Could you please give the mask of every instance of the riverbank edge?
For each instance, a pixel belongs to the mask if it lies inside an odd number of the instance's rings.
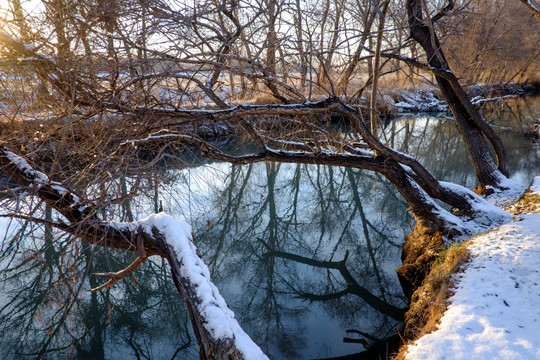
[[[3,141],[12,148],[22,147],[37,152],[36,143],[45,144],[44,129],[52,128],[57,133],[69,133],[83,143],[85,138],[101,137],[112,136],[109,146],[117,147],[123,143],[126,135],[123,123],[134,130],[133,138],[140,136],[138,125],[147,126],[138,119],[139,113],[121,112],[112,111],[108,113],[94,115],[90,118],[74,114],[72,118],[68,119],[62,116],[54,116],[48,112],[43,114],[43,118],[37,118],[32,114],[26,114],[22,111],[18,121],[7,120],[0,117],[0,133],[5,134]],[[426,85],[418,88],[392,87],[381,87],[376,106],[379,117],[385,121],[389,121],[416,114],[430,114],[434,116],[452,116],[440,92],[436,87]],[[469,85],[465,88],[476,107],[489,102],[513,98],[536,96],[540,94],[540,80],[520,83],[502,83]],[[197,120],[197,109],[193,109],[193,119],[188,118],[175,125],[176,129],[196,136],[208,142],[229,141],[243,135],[245,130],[229,121]],[[364,119],[369,119],[369,99],[364,97],[351,104],[344,98],[344,102],[361,113]],[[321,120],[343,124],[344,119],[337,114],[330,112]],[[276,127],[276,118],[272,116],[266,117],[262,116],[257,119],[262,125]],[[173,110],[170,115],[164,114],[152,116],[150,110],[147,115],[154,127],[153,119],[166,122],[167,118],[175,115]],[[538,138],[538,128],[527,129],[527,136]],[[148,148],[138,143],[138,148],[143,152],[152,149],[155,144],[151,143]],[[288,123],[289,117],[283,115],[279,120],[285,127]],[[236,106],[246,106],[253,105],[248,102],[244,104],[230,104],[232,109]],[[9,134],[17,134],[13,139],[9,139]],[[206,110],[220,110],[214,107]]]
[[[380,118],[386,121],[396,119],[413,114],[433,114],[437,116],[452,116],[450,111],[438,87],[426,85],[422,87],[411,88],[397,87],[382,87],[378,90],[380,94],[376,102],[376,109]],[[508,83],[477,84],[466,86],[465,89],[475,107],[487,103],[507,99],[540,95],[540,80],[517,83],[512,82]],[[205,121],[194,124],[188,123],[183,125],[185,129],[207,141],[220,140],[237,136],[244,131],[228,121],[217,124],[211,121]],[[370,99],[367,95],[352,103],[348,102],[346,98],[340,99],[359,112],[363,118],[369,119]],[[341,123],[344,118],[335,114],[331,114],[326,118],[331,122]],[[257,103],[245,102],[241,104],[232,102],[231,106],[269,105],[271,103]],[[267,119],[269,126],[275,126],[275,117]],[[322,101],[325,97],[317,97],[311,101]],[[281,118],[283,124],[287,123],[286,117]],[[258,120],[263,123],[266,119],[262,117]]]
[[[402,342],[397,352],[388,357],[393,360],[405,360],[408,346],[423,336],[436,330],[440,320],[448,308],[450,298],[453,294],[455,274],[462,272],[470,259],[470,254],[468,248],[474,241],[476,237],[483,234],[477,234],[469,239],[444,246],[441,234],[428,234],[422,233],[422,228],[416,227],[406,238],[404,246],[403,265],[397,270],[400,281],[404,274],[413,274],[417,276],[417,282],[409,297],[410,301],[409,309],[406,314],[404,324],[400,334]],[[504,207],[504,209],[514,215],[532,212],[538,212],[540,208],[540,196],[532,193],[530,186],[515,203]],[[423,274],[423,279],[419,279]]]

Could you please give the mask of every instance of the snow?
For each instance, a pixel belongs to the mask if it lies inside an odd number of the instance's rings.
[[[42,172],[36,170],[23,158],[9,151],[2,149],[0,149],[11,162],[22,172],[27,176],[28,180],[32,182],[29,187],[39,187],[49,185],[51,189],[57,192],[60,196],[64,196],[69,193],[71,194],[73,205],[79,204],[81,203],[80,198],[60,184],[50,180],[48,176]],[[77,208],[80,212],[84,212],[87,206],[81,205]],[[22,198],[28,194],[28,191],[23,191],[17,197]]]
[[[41,53],[37,52],[37,48],[33,45],[31,44],[25,43],[16,37],[3,30],[0,30],[0,41],[10,43],[14,43],[20,46],[25,50],[34,54],[36,58],[34,59],[37,60],[51,60],[51,58]]]
[[[262,351],[243,330],[235,318],[234,314],[229,308],[217,288],[211,280],[209,270],[205,263],[197,254],[197,250],[192,238],[192,231],[190,225],[163,213],[159,213],[150,216],[135,223],[110,224],[120,229],[127,228],[131,230],[135,227],[142,226],[145,232],[152,236],[152,228],[158,230],[173,249],[181,266],[180,271],[182,278],[190,282],[190,286],[196,293],[198,310],[206,322],[202,325],[217,339],[233,339],[238,350],[243,354],[245,359],[268,359]]]
[[[506,206],[515,203],[521,195],[525,189],[524,187],[519,184],[515,180],[505,177],[500,173],[500,184],[502,188],[505,188],[505,190],[495,189],[497,188],[491,188],[494,190],[494,194],[488,196],[486,200],[495,205],[500,206]]]
[[[531,186],[530,189],[531,192],[537,195],[540,195],[540,176],[538,176],[534,178]]]
[[[50,183],[49,178],[43,173],[39,171],[34,170],[28,163],[24,158],[18,156],[11,152],[5,150],[1,150],[12,163],[35,183],[42,185],[46,185]]]
[[[418,91],[410,91],[402,89],[390,91],[390,96],[389,100],[393,103],[393,107],[399,111],[418,112],[445,112],[449,110],[446,104],[443,100],[437,98],[431,90],[427,89],[422,89]]]
[[[527,4],[534,12],[539,13],[540,13],[540,8],[536,7],[535,4],[533,4],[531,0],[527,0]]]
[[[474,211],[476,214],[474,221],[478,227],[473,229],[473,232],[480,232],[485,231],[496,225],[510,220],[512,216],[502,209],[494,205],[485,199],[479,196],[472,191],[460,185],[452,183],[440,181],[439,183],[444,187],[455,193],[458,193],[465,197],[468,197],[473,206]],[[518,186],[516,185],[511,188],[514,189]],[[522,189],[520,193],[524,192]]]
[[[196,138],[186,135],[175,133],[167,133],[167,131],[160,130],[156,133],[148,135],[146,138],[137,140],[125,140],[120,143],[120,147],[129,144],[134,145],[138,143],[141,143],[162,140],[179,139],[192,140]]]
[[[467,198],[473,209],[475,216],[469,219],[465,218],[461,218],[444,209],[431,199],[419,185],[411,180],[410,185],[416,187],[417,191],[423,194],[425,201],[431,203],[431,207],[437,212],[438,217],[442,219],[454,229],[458,231],[462,234],[458,239],[462,239],[477,233],[489,230],[495,226],[510,220],[513,217],[508,213],[500,208],[492,204],[465,187],[452,183],[440,181],[439,184],[453,192],[458,193]],[[445,242],[449,240],[445,237]]]
[[[406,360],[435,359],[540,359],[540,285],[540,271],[538,265],[540,254],[540,214],[525,214],[515,218],[513,222],[507,223],[486,234],[476,237],[468,248],[471,254],[471,259],[463,272],[455,275],[455,293],[449,300],[449,306],[441,320],[437,330],[419,339],[407,349]],[[540,195],[540,177],[536,177],[530,189],[535,195]]]
[[[483,103],[487,102],[498,101],[515,97],[515,95],[506,95],[502,96],[498,96],[486,98],[484,98],[481,96],[476,96],[472,98],[471,99],[471,103],[474,105],[480,105]]]

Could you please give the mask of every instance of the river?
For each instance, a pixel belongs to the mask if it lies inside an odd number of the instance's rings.
[[[125,175],[102,185],[125,193],[135,186],[142,186],[138,196],[123,205],[102,210],[105,217],[113,213],[116,220],[145,217],[159,208],[176,217],[182,217],[193,226],[196,242],[203,258],[209,266],[216,284],[243,327],[272,359],[328,358],[364,351],[363,342],[372,343],[394,334],[400,324],[392,310],[407,306],[394,270],[400,265],[401,247],[404,237],[415,225],[405,202],[388,181],[378,174],[346,168],[298,164],[263,163],[241,166],[217,163],[188,167],[171,160],[170,164],[158,167],[141,180]],[[70,237],[32,224],[11,224],[4,218],[0,223],[3,238],[0,277],[0,358],[142,359],[197,359],[197,347],[182,301],[169,277],[167,265],[160,259],[153,259],[110,290],[91,294],[87,290],[103,282],[91,273],[120,270],[133,259],[133,255],[72,242]],[[474,187],[475,177],[454,121],[450,116],[416,113],[386,122],[384,136],[389,145],[418,159],[439,179]],[[509,155],[512,178],[525,186],[540,169],[540,146],[522,134],[540,115],[540,99],[529,98],[484,105],[484,115],[502,136]],[[364,301],[371,294],[375,295],[381,303],[377,310]],[[352,275],[354,282],[344,280],[344,270]],[[37,203],[23,205],[39,209]]]

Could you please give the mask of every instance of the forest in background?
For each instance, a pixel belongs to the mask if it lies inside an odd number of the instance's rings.
[[[259,1],[126,1],[108,0],[72,2],[61,0],[33,1],[9,0],[0,13],[3,30],[30,47],[17,50],[5,43],[0,55],[3,72],[14,76],[34,73],[35,67],[47,67],[46,61],[52,60],[55,70],[77,79],[78,91],[88,91],[92,101],[141,106],[166,106],[176,108],[219,107],[247,101],[258,103],[292,103],[319,100],[327,96],[342,96],[349,102],[357,102],[378,82],[385,87],[421,87],[434,83],[433,75],[398,56],[425,63],[425,55],[410,36],[405,7],[401,2],[344,0],[296,1],[263,0]],[[452,69],[463,85],[537,80],[539,70],[538,22],[523,4],[516,0],[425,2],[423,6]],[[28,80],[17,90],[24,92],[26,104],[46,105],[49,97],[58,100],[49,81],[32,82]],[[70,85],[58,84],[68,100]],[[375,67],[375,51],[382,54]]]

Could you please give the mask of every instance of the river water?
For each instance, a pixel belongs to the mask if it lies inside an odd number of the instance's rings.
[[[361,352],[365,349],[358,339],[371,343],[394,334],[400,324],[392,310],[407,305],[394,271],[400,264],[401,243],[414,224],[406,203],[383,177],[375,173],[345,168],[310,165],[263,163],[242,166],[214,163],[183,169],[172,163],[155,174],[146,174],[146,191],[115,212],[118,220],[145,217],[161,205],[164,211],[191,223],[200,253],[209,266],[215,282],[243,327],[272,359],[326,358]],[[15,225],[2,218],[0,225],[4,236],[0,275],[0,358],[152,359],[197,359],[197,347],[182,302],[169,277],[167,265],[161,259],[153,259],[108,291],[90,294],[87,290],[103,282],[91,273],[121,269],[133,259],[133,255],[72,242],[70,236],[54,233],[52,239],[36,225]],[[390,146],[416,157],[439,179],[474,187],[475,177],[454,121],[449,117],[418,114],[399,118],[385,123],[385,136]],[[512,177],[524,186],[540,171],[540,147],[522,134],[540,115],[539,98],[484,105],[485,115],[501,135],[509,153]],[[136,179],[125,177],[113,184],[124,192],[136,184]],[[376,310],[364,300],[372,293],[382,304]],[[355,282],[344,281],[344,271],[350,272]]]

